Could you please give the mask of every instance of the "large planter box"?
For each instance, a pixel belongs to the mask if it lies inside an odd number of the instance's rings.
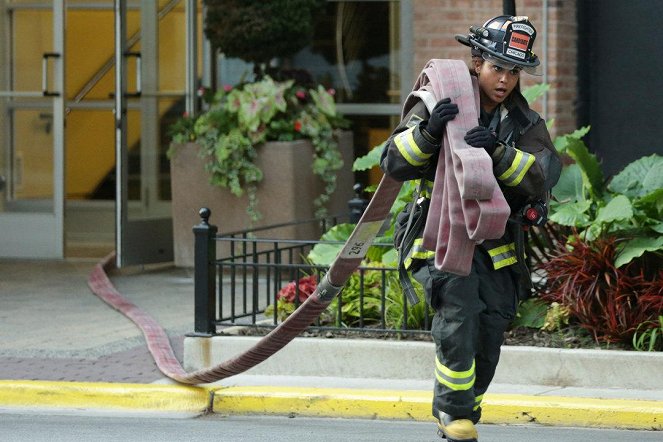
[[[171,175],[175,265],[179,267],[193,267],[194,245],[193,226],[201,222],[198,214],[200,207],[208,207],[211,211],[210,223],[217,225],[220,233],[247,230],[251,225],[246,209],[248,203],[246,195],[238,198],[225,189],[211,185],[202,159],[199,155],[199,146],[190,143],[175,147],[171,162]],[[313,147],[307,139],[291,142],[268,142],[258,148],[258,164],[265,176],[258,187],[258,208],[263,217],[252,226],[257,227],[314,218],[313,200],[322,192],[322,181],[311,172]],[[353,196],[354,175],[351,168],[354,158],[352,132],[344,131],[338,133],[339,146],[345,166],[338,172],[336,191],[327,206],[329,215],[348,213],[348,202]],[[320,233],[313,224],[302,224],[264,233],[280,239],[318,239]],[[221,257],[228,253],[219,243],[216,256]]]

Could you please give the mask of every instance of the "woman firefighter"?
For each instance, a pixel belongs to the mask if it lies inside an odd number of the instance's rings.
[[[469,146],[485,150],[492,160],[492,171],[511,210],[504,236],[496,240],[487,240],[475,245],[470,274],[465,276],[440,270],[435,265],[434,251],[424,249],[422,238],[425,223],[412,221],[411,212],[425,219],[446,124],[458,114],[458,106],[449,98],[440,99],[430,113],[422,99],[415,103],[390,136],[381,157],[381,167],[386,174],[400,181],[419,180],[419,198],[399,216],[395,236],[399,242],[406,236],[416,238],[409,244],[398,243],[401,262],[424,289],[427,302],[435,312],[431,332],[436,345],[435,378],[433,414],[438,420],[439,435],[453,442],[470,442],[479,440],[475,426],[481,416],[481,402],[495,372],[505,331],[515,316],[517,304],[530,292],[531,280],[523,259],[524,225],[540,225],[546,221],[546,204],[551,189],[559,178],[561,164],[543,119],[530,108],[520,92],[519,82],[522,72],[534,75],[541,62],[532,51],[537,32],[527,17],[499,16],[488,20],[482,27],[471,27],[469,35],[456,35],[456,40],[471,48],[470,74],[477,77],[480,100],[480,123],[465,134],[464,139]],[[405,232],[414,226],[418,231]]]

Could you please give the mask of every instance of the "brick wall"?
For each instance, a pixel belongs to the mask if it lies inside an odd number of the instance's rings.
[[[543,0],[516,0],[516,11],[518,15],[528,15],[539,33],[534,46],[535,53],[543,58],[544,38],[548,43],[547,60],[542,60],[547,76],[547,82],[552,86],[547,96],[547,110],[543,109],[544,100],[540,98],[533,107],[540,113],[556,121],[550,133],[554,136],[576,130],[576,111],[577,89],[576,62],[577,55],[576,0],[551,0],[547,1],[548,27],[548,35],[544,35],[543,10]],[[413,0],[413,43],[415,50],[413,62],[415,79],[429,58],[446,58],[470,60],[469,48],[458,43],[454,38],[454,34],[467,34],[470,25],[480,25],[489,18],[502,14],[503,0]],[[522,74],[522,87],[542,82],[543,78]]]

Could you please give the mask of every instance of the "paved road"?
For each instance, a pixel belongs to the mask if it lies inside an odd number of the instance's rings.
[[[211,440],[264,442],[347,441],[370,442],[381,441],[442,441],[436,436],[434,423],[393,421],[298,418],[256,416],[246,417],[213,415],[190,419],[142,417],[109,417],[78,414],[72,415],[44,415],[13,413],[0,414],[0,440],[11,442],[17,441],[46,442],[73,442],[92,441],[99,442],[122,441],[160,442],[167,441],[204,441]],[[481,442],[502,442],[507,441],[530,442],[584,442],[588,441],[615,442],[631,441],[646,442],[663,440],[663,432],[560,428],[536,426],[511,426],[479,425]]]

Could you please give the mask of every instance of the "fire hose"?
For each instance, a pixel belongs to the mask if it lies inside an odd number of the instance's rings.
[[[160,325],[149,315],[118,293],[105,272],[113,266],[115,256],[111,255],[95,266],[88,279],[88,285],[98,297],[133,321],[143,332],[149,349],[159,369],[165,376],[184,384],[210,383],[242,373],[273,355],[313,323],[339,293],[351,275],[360,264],[383,224],[403,184],[385,175],[380,182],[364,213],[337,257],[312,294],[284,321],[245,352],[218,365],[187,373],[174,354],[167,335]],[[482,181],[486,175],[492,176],[492,163],[487,169],[479,170],[475,164],[464,159],[474,152],[456,153],[457,159],[444,159],[463,138],[459,131],[467,130],[474,108],[474,119],[471,127],[476,124],[476,97],[468,74],[466,79],[461,71],[467,72],[467,68],[462,62],[451,60],[432,60],[427,67],[434,66],[440,70],[432,81],[433,73],[424,71],[426,77],[415,85],[415,91],[433,82],[430,92],[436,97],[442,91],[434,89],[444,82],[444,92],[459,104],[458,124],[448,124],[444,147],[441,151],[438,166],[438,172],[460,171],[461,190],[444,195],[453,174],[437,179],[433,193],[437,190],[445,201],[435,202],[438,209],[448,203],[449,198],[463,199],[486,198],[495,194],[496,190],[484,188],[478,190],[472,182],[461,181],[465,175],[479,174]],[[439,212],[436,240],[446,244],[442,262],[452,262],[455,255],[445,258],[447,249],[453,249],[457,244],[475,244],[475,238],[459,243],[456,238],[461,238],[457,225],[465,223],[464,216],[461,212],[463,203],[454,204],[454,212]],[[470,203],[475,218],[470,219],[469,228],[482,232],[483,226],[497,224],[489,213],[482,219],[485,203]],[[455,216],[450,228],[441,227],[446,216]],[[466,108],[469,113],[464,117]]]

